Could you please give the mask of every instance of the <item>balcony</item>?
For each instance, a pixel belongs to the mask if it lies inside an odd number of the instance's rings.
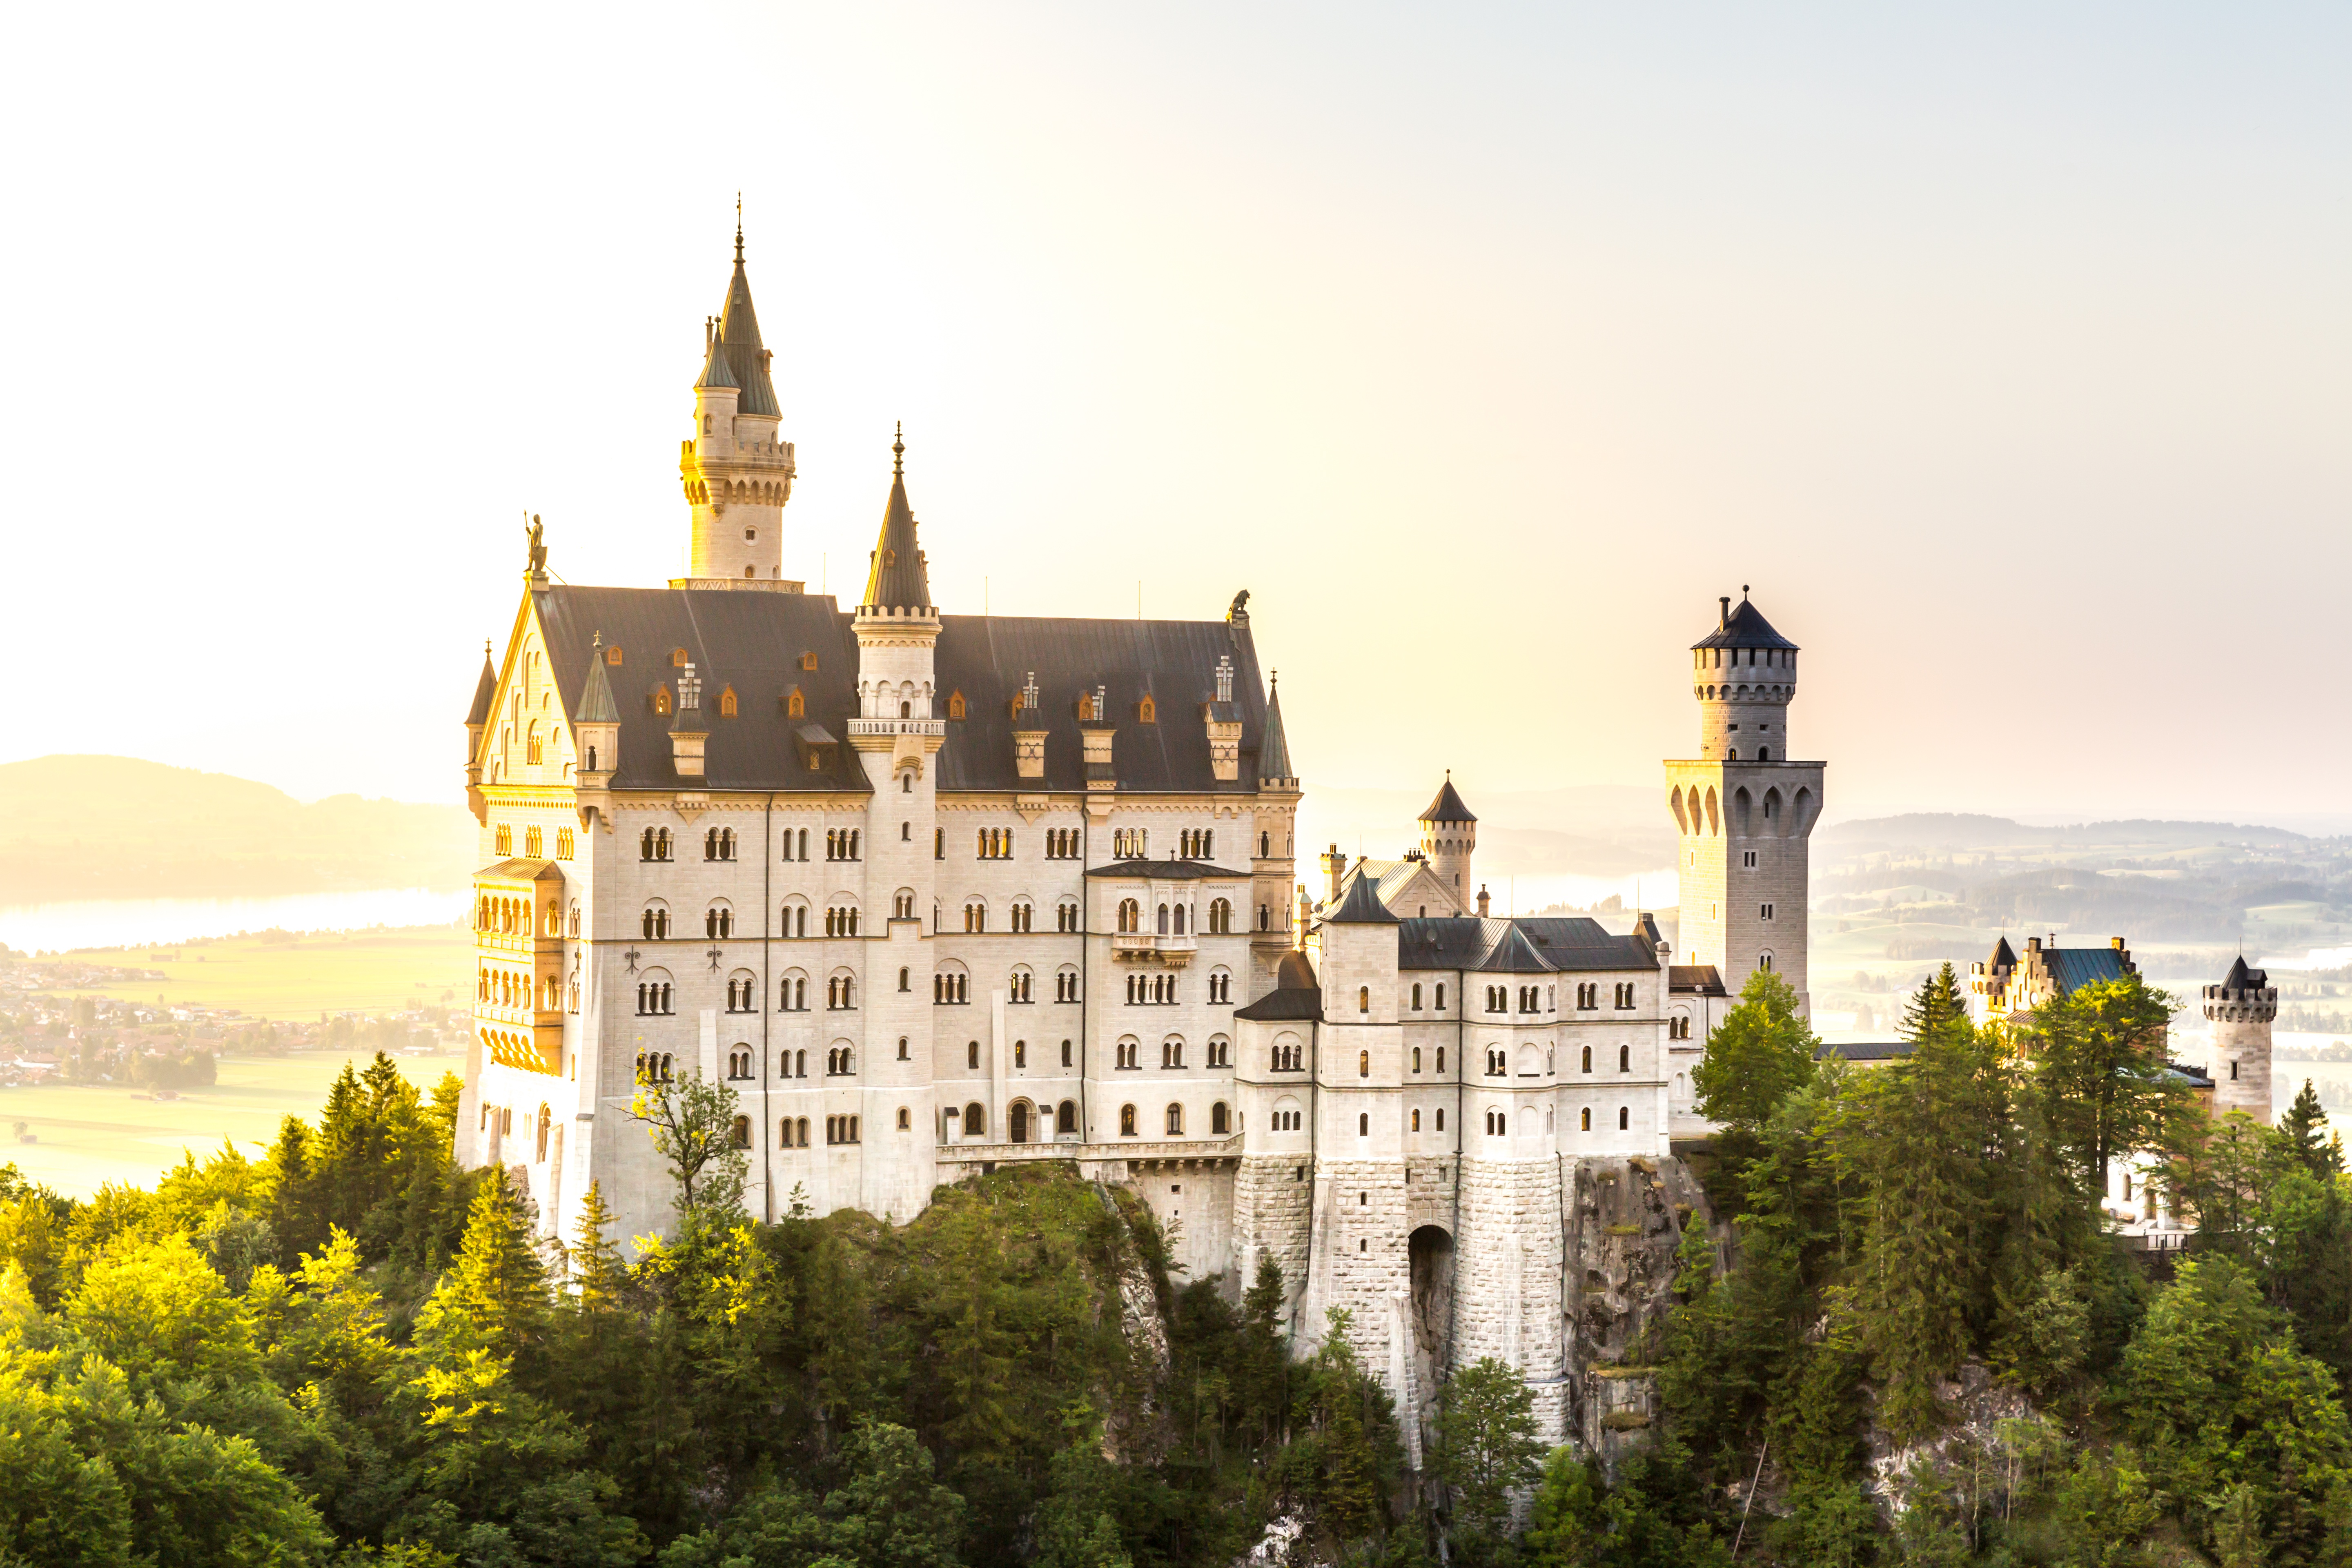
[[[1196,939],[1192,934],[1168,935],[1147,933],[1115,933],[1112,938],[1114,956],[1130,959],[1155,957],[1172,967],[1181,967],[1188,963],[1198,951]]]
[[[847,721],[847,732],[852,738],[909,736],[944,738],[946,721],[939,719],[854,718]]]

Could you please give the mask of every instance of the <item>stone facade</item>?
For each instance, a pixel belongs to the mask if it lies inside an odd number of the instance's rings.
[[[2268,983],[2266,972],[2249,968],[2241,956],[2221,984],[2202,989],[2203,1016],[2212,1023],[2212,1052],[2208,1070],[2213,1083],[2213,1112],[2217,1117],[2238,1110],[2268,1125],[2273,1120],[2272,1030],[2278,1008],[2278,990]]]

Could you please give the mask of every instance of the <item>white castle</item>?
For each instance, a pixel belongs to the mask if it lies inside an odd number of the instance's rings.
[[[1237,1293],[1271,1254],[1291,1287],[1295,1342],[1311,1345],[1333,1306],[1401,1400],[1423,1405],[1444,1368],[1499,1354],[1528,1374],[1550,1437],[1572,1425],[1578,1326],[1591,1287],[1564,1247],[1588,1173],[1654,1171],[1677,1136],[1699,1136],[1690,1075],[1713,1025],[1759,966],[1806,990],[1807,837],[1822,805],[1822,763],[1795,760],[1787,727],[1799,651],[1743,599],[1693,649],[1699,754],[1666,763],[1664,805],[1680,827],[1681,954],[1645,914],[1623,935],[1586,918],[1488,919],[1473,875],[1476,821],[1448,781],[1420,821],[1419,848],[1398,862],[1326,860],[1319,903],[1295,879],[1299,779],[1239,594],[1223,619],[1189,622],[952,616],[932,602],[899,444],[865,592],[849,610],[785,577],[782,516],[795,472],[752,307],[740,236],[725,306],[708,333],[680,472],[691,508],[691,574],[662,588],[579,588],[551,580],[539,538],[503,658],[486,662],[467,723],[467,796],[480,824],[476,1023],[458,1137],[462,1160],[509,1166],[550,1233],[569,1234],[592,1179],[615,1211],[619,1240],[667,1226],[674,1187],[628,1106],[640,1080],[698,1072],[734,1089],[755,1217],[853,1207],[906,1221],[945,1183],[1013,1161],[1059,1160],[1135,1191],[1165,1224],[1181,1266]]]

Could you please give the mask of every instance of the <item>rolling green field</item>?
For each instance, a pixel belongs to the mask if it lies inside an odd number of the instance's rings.
[[[294,1114],[314,1122],[331,1082],[347,1062],[363,1068],[365,1057],[321,1051],[282,1058],[225,1058],[219,1064],[217,1085],[183,1091],[178,1100],[153,1100],[131,1088],[51,1084],[36,1087],[0,1087],[0,1135],[19,1121],[37,1142],[11,1142],[5,1155],[26,1177],[69,1195],[87,1198],[106,1182],[151,1186],[158,1174],[191,1149],[201,1158],[230,1139],[249,1156],[257,1156],[273,1138],[284,1115]],[[400,1058],[399,1067],[407,1079],[426,1093],[445,1072],[463,1072],[463,1058],[456,1055]]]
[[[128,948],[79,950],[61,957],[104,965],[163,972],[165,980],[61,989],[60,993],[102,995],[133,1002],[238,1009],[250,1016],[270,1019],[314,1019],[322,1013],[354,1011],[375,1015],[421,1005],[464,1005],[471,996],[472,934],[453,925],[312,933],[270,942],[254,934],[190,942],[168,949]]]

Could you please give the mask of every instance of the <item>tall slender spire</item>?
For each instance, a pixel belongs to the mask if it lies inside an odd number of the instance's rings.
[[[770,416],[781,414],[769,372],[770,355],[763,343],[749,286],[744,257],[739,198],[739,217],[732,271],[725,301],[718,319],[713,352],[725,353],[733,384],[742,390],[737,409],[742,415]]]
[[[903,425],[893,441],[894,466],[893,481],[877,544],[870,557],[869,578],[860,605],[876,608],[902,610],[931,607],[926,561],[918,542],[917,527],[906,492],[903,465]]]
[[[1278,672],[1275,672],[1269,683],[1269,695],[1265,731],[1259,752],[1258,774],[1261,780],[1288,780],[1296,777],[1287,753],[1286,742],[1278,699]]]

